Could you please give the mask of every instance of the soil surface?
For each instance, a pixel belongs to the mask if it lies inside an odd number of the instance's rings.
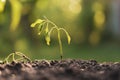
[[[93,60],[80,60],[66,59],[68,60],[55,61],[57,60],[51,61],[43,60],[39,61],[27,62],[12,62],[9,64],[0,64],[0,80],[120,80],[120,62],[110,63],[98,63],[97,61]]]

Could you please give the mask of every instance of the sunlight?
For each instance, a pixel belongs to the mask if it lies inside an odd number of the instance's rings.
[[[81,0],[70,0],[69,11],[70,11],[75,14],[77,14],[81,12],[82,8],[81,3],[80,5]]]
[[[6,1],[7,0],[0,0],[0,12],[3,12]]]
[[[103,5],[99,2],[95,2],[92,7],[92,9],[94,12],[95,13],[94,18],[94,23],[97,28],[102,29],[105,22],[105,15],[103,11],[104,9]]]
[[[6,0],[1,0],[1,2],[6,2]]]
[[[94,21],[97,28],[98,26],[98,28],[102,27],[105,22],[105,16],[103,12],[101,11],[97,11],[96,13],[95,11]]]
[[[67,16],[68,14],[70,15],[74,15],[79,14],[82,10],[82,5],[81,4],[82,0],[67,0],[63,1],[59,1],[59,5],[62,11],[63,10],[65,14],[66,12]],[[69,13],[70,13],[71,14],[69,14]]]

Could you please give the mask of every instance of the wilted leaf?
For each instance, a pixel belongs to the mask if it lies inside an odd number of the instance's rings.
[[[69,43],[70,45],[71,39],[71,38],[69,34],[67,34],[68,45]]]
[[[35,24],[39,24],[43,22],[45,20],[38,19],[33,23],[32,22],[31,27],[35,27],[37,25]]]
[[[38,35],[42,34],[41,33],[43,28],[43,24],[40,24],[38,27],[38,32],[39,30]]]
[[[41,34],[43,27],[43,25],[39,25],[38,30],[39,31],[38,34],[39,36]]]
[[[38,30],[41,32],[43,28],[43,24],[41,24],[38,26]]]
[[[50,45],[50,36],[48,35],[47,34],[45,38],[47,45]]]
[[[71,41],[71,38],[68,32],[63,28],[59,28],[59,30],[63,30],[66,34],[68,43],[69,45]]]

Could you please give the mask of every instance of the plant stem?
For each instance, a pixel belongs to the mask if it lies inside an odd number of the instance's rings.
[[[60,31],[57,25],[55,24],[51,21],[46,18],[46,22],[47,22],[53,25],[54,26],[49,33],[50,34],[53,29],[57,29],[58,33],[58,38],[60,50],[60,57],[62,61],[63,55],[62,43],[61,38]],[[62,29],[64,28],[59,28]]]
[[[51,21],[47,19],[46,18],[46,22],[51,24],[58,29],[58,26],[54,23]]]
[[[58,32],[58,38],[60,50],[61,57],[60,55],[62,61],[63,55],[62,44],[60,34],[59,29]]]
[[[20,56],[27,60],[27,61],[31,61],[31,59],[23,54],[23,53],[20,52],[16,52],[16,55]]]
[[[15,61],[15,53],[13,53],[12,56],[13,61]]]

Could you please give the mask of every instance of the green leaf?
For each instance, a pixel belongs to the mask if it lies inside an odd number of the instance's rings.
[[[43,24],[41,24],[38,26],[38,30],[41,31],[42,31],[43,27]]]
[[[68,43],[69,45],[71,41],[71,38],[68,32],[63,28],[59,28],[59,30],[63,30],[66,34]]]
[[[68,45],[69,43],[70,45],[71,39],[71,38],[69,34],[67,34]]]
[[[38,31],[39,31],[38,35],[40,35],[42,31],[43,27],[43,24],[40,24],[38,27]]]
[[[47,45],[50,45],[50,36],[47,34],[45,38]]]
[[[38,19],[33,23],[32,22],[31,27],[35,27],[37,24],[41,24],[44,20]]]

